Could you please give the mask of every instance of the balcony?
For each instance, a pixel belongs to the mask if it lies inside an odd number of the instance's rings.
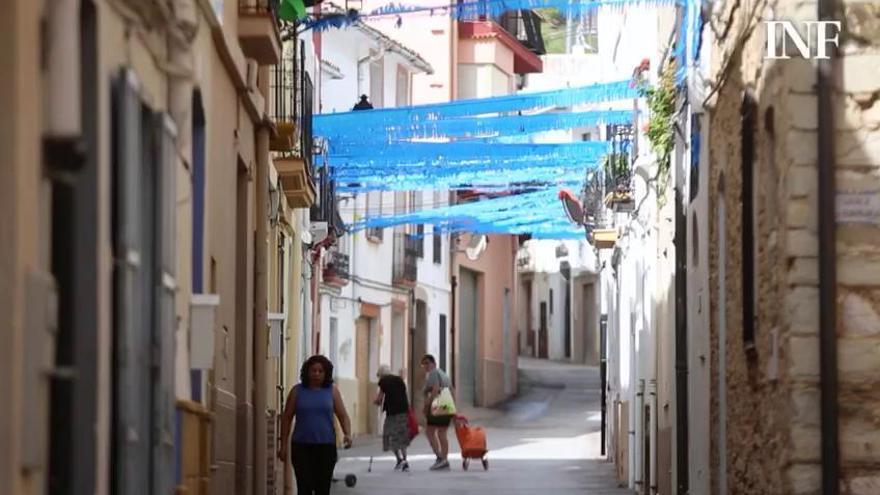
[[[631,145],[634,139],[633,126],[628,124],[626,125],[609,125],[607,132],[608,137],[612,144],[612,152],[605,157],[604,165],[605,187],[606,194],[604,202],[607,207],[619,211],[628,212],[634,208],[634,180]]]
[[[285,196],[291,208],[307,208],[314,204],[316,196],[315,186],[313,181],[307,164],[303,158],[290,156],[286,157],[275,158],[274,162]]]
[[[417,280],[417,263],[418,241],[414,235],[403,233],[395,233],[394,244],[393,248],[394,252],[392,278],[395,285],[406,287],[414,287]]]
[[[335,250],[330,250],[323,271],[323,279],[324,283],[338,287],[342,287],[348,284],[350,277],[349,264],[350,260],[349,255]]]
[[[464,18],[458,23],[459,39],[471,39],[479,41],[493,39],[509,49],[514,54],[514,72],[519,74],[543,72],[543,63],[539,55],[546,53],[540,27],[540,21],[535,13],[530,10],[520,10],[510,11],[498,17],[493,17],[485,15],[476,15]]]
[[[239,0],[239,12],[238,33],[240,45],[245,56],[255,60],[260,65],[274,65],[278,63],[281,57],[282,45],[278,25],[277,14],[280,0]]]
[[[530,10],[516,10],[512,11],[507,11],[497,18],[493,20],[509,33],[528,49],[536,55],[542,55],[546,53],[544,42],[541,30],[541,22],[537,14]]]
[[[596,229],[589,234],[588,239],[593,246],[599,249],[615,249],[618,234],[616,229]]]
[[[285,57],[273,70],[271,86],[273,101],[271,118],[276,122],[277,136],[270,143],[270,149],[276,153],[274,160],[289,206],[295,208],[310,207],[315,204],[317,195],[313,165],[312,107],[314,91],[310,78],[302,69],[296,71],[295,53],[291,53],[289,57]]]
[[[533,259],[527,251],[525,251],[521,254],[518,254],[516,260],[516,264],[518,272],[530,272],[534,271]]]

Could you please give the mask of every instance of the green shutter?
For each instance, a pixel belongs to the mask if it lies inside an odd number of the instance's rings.
[[[279,17],[281,20],[292,21],[298,20],[303,18],[306,16],[305,7],[303,0],[282,0],[279,12]]]

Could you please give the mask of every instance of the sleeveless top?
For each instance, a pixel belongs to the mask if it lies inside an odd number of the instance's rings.
[[[440,368],[435,368],[427,374],[423,392],[426,394],[436,385],[442,390],[444,388],[451,388],[452,384],[448,375]]]
[[[295,421],[292,442],[312,444],[336,444],[336,439],[333,419],[334,415],[333,387],[313,389],[300,385],[295,386],[296,395],[295,402]]]

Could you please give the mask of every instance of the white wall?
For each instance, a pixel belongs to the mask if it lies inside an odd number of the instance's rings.
[[[428,325],[427,342],[428,351],[440,360],[440,314],[446,315],[446,349],[445,364],[449,367],[451,352],[450,327],[452,323],[451,301],[449,236],[441,233],[440,254],[440,263],[434,263],[434,238],[432,225],[424,225],[424,256],[417,262],[417,296],[426,300]],[[426,209],[442,207],[449,204],[449,196],[447,192],[422,191],[416,193],[419,198],[416,202]]]
[[[358,83],[357,61],[369,53],[370,44],[364,42],[363,36],[356,31],[349,29],[335,30],[331,35],[324,36],[322,42],[322,54],[324,59],[339,68],[343,76],[343,79],[333,79],[325,73],[323,77],[322,100],[322,113],[348,112],[358,101],[360,94]]]
[[[360,301],[380,306],[380,319],[371,329],[371,346],[375,353],[370,356],[370,380],[374,377],[379,364],[392,364],[392,349],[406,349],[406,318],[396,319],[391,304],[393,299],[408,301],[407,293],[392,286],[393,229],[384,229],[381,242],[368,241],[365,230],[345,235],[339,240],[339,248],[350,255],[350,282],[338,291],[324,289],[321,305],[322,348],[328,355],[330,318],[337,318],[337,375],[344,378],[355,378],[356,321],[360,315]],[[322,95],[322,108],[324,113],[349,111],[370,85],[369,62],[364,62],[358,72],[358,62],[374,53],[382,53],[384,107],[395,107],[398,65],[405,64],[404,59],[394,52],[379,50],[375,41],[357,29],[333,30],[322,39],[323,57],[339,68],[343,75],[342,79],[334,80],[325,74]],[[341,195],[339,210],[344,223],[349,225],[365,217],[367,205],[367,193]],[[395,211],[394,194],[389,192],[372,193],[371,204],[375,206],[381,197],[380,211],[384,214]],[[405,341],[394,342],[395,322],[398,326],[398,337]]]

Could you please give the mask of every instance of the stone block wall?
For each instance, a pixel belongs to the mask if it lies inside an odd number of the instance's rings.
[[[870,203],[861,213],[853,213],[852,207],[838,208],[837,253],[837,318],[839,385],[839,440],[841,460],[841,493],[855,495],[880,493],[880,344],[880,2],[846,2],[842,6],[846,20],[841,56],[838,61],[835,102],[836,176],[839,206],[842,192],[848,197],[857,195]]]
[[[713,482],[718,483],[718,470],[727,469],[728,493],[817,494],[821,492],[820,442],[817,129],[819,119],[815,89],[815,65],[803,59],[765,60],[766,34],[760,20],[767,17],[767,11],[756,8],[754,17],[731,8],[714,16],[716,30],[730,24],[727,37],[715,48],[713,78],[722,84],[709,102],[711,179],[710,218],[715,219],[719,201],[725,201],[727,246],[719,246],[718,222],[713,222],[711,263],[713,375],[717,373],[719,316],[726,322],[727,412],[727,466],[720,466],[717,450],[718,386],[713,378]],[[846,215],[838,210],[838,348],[842,494],[880,493],[880,389],[875,378],[880,375],[880,211]],[[880,202],[880,3],[844,2],[846,22],[836,76],[835,127],[838,203],[842,192],[859,193]],[[755,345],[744,345],[742,337],[742,255],[741,234],[745,219],[741,216],[741,103],[746,90],[756,99],[754,182],[755,273]],[[816,16],[815,2],[777,3],[770,11],[776,19],[813,20]],[[726,270],[726,286],[719,291],[718,278],[721,260]],[[726,313],[720,316],[719,298],[725,299]],[[733,33],[744,33],[754,24],[751,33],[742,38]]]

